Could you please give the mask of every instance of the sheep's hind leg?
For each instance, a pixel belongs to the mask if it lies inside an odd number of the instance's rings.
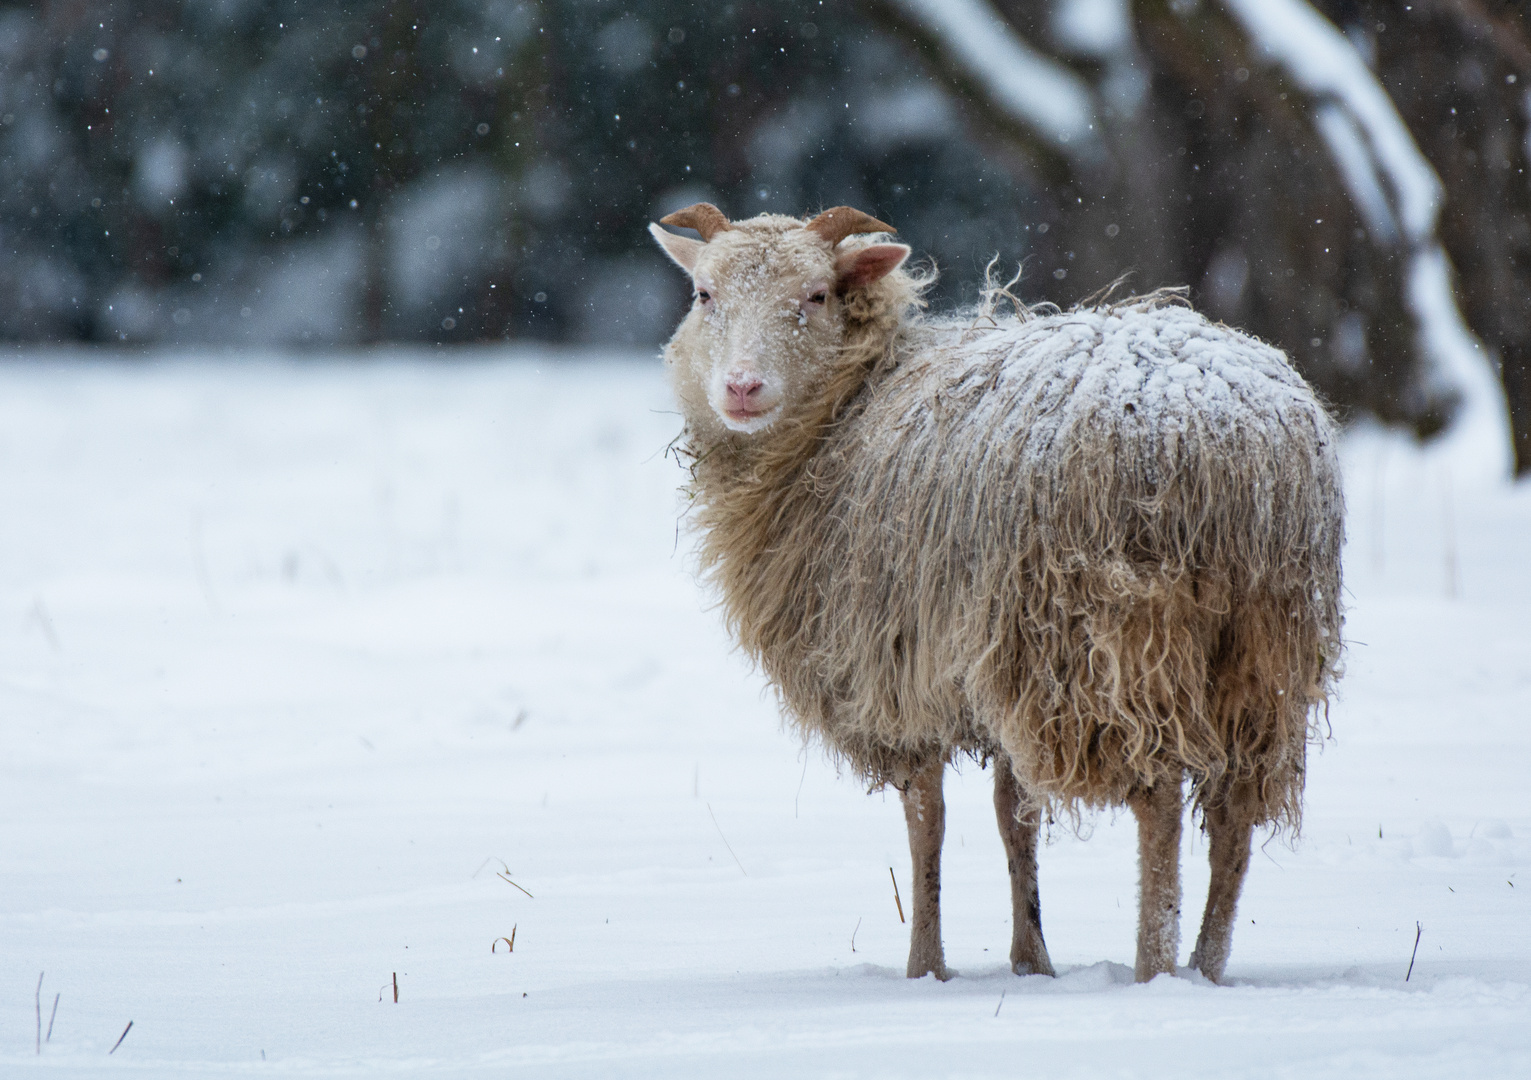
[[[1236,789],[1205,810],[1205,826],[1209,838],[1211,878],[1206,908],[1197,941],[1189,965],[1214,982],[1221,982],[1230,951],[1236,907],[1250,858],[1254,816],[1251,793]]]
[[[949,977],[945,967],[940,922],[940,874],[941,850],[944,837],[944,798],[942,790],[945,761],[939,760],[914,774],[902,795],[911,852],[913,880],[911,943],[907,969],[908,978],[919,978],[929,973],[944,981]]]
[[[1010,760],[1002,755],[996,758],[994,799],[1000,834],[1006,851],[1012,899],[1012,940],[1010,959],[1012,971],[1017,974],[1055,974],[1046,948],[1041,925],[1038,881],[1037,838],[1040,815],[1035,806],[1021,809],[1020,788],[1014,776]]]
[[[1180,899],[1179,860],[1182,808],[1180,776],[1165,779],[1130,799],[1129,803],[1139,823],[1139,922],[1135,974],[1137,982],[1147,982],[1158,974],[1175,972],[1179,943]]]

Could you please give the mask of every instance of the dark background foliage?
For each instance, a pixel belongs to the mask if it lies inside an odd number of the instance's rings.
[[[911,47],[876,29],[853,7],[802,0],[769,3],[385,2],[358,3],[160,0],[156,3],[53,4],[1,13],[0,233],[8,259],[0,277],[0,335],[19,340],[282,342],[453,341],[524,337],[627,344],[659,341],[684,302],[684,286],[650,249],[645,223],[682,202],[711,198],[740,216],[764,210],[796,212],[841,202],[875,206],[947,271],[943,297],[970,295],[981,261],[998,251],[1013,263],[1023,257],[1035,193],[963,129],[953,102],[925,73]]]
[[[676,206],[707,198],[735,217],[852,203],[890,222],[943,272],[936,305],[972,300],[989,257],[1025,265],[1024,294],[1070,305],[1131,270],[1134,289],[1187,283],[1200,306],[1282,345],[1332,402],[1431,434],[1450,421],[1455,397],[1427,377],[1405,291],[1408,247],[1357,210],[1313,120],[1323,106],[1263,59],[1214,0],[1140,0],[1130,5],[1130,39],[1105,49],[1060,32],[1061,0],[996,0],[990,7],[1029,43],[1083,80],[1102,105],[1101,155],[1089,161],[1061,156],[992,101],[948,45],[893,0],[791,0],[694,3],[677,0],[360,0],[111,0],[0,6],[0,339],[303,347],[524,338],[644,346],[660,342],[686,304],[685,284],[649,245],[644,225]],[[1368,60],[1447,190],[1439,236],[1459,273],[1459,299],[1468,323],[1500,360],[1523,469],[1531,465],[1531,190],[1526,179],[1527,19],[1510,0],[1321,0],[1316,4]]]

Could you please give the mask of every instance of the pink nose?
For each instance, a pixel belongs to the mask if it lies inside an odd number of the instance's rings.
[[[763,381],[757,378],[744,377],[728,381],[725,387],[729,411],[747,412],[754,411],[759,394],[763,387]]]

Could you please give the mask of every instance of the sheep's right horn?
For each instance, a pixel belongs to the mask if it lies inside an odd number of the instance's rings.
[[[725,215],[713,204],[702,202],[671,213],[660,219],[660,224],[693,229],[699,233],[704,241],[709,241],[716,234],[730,229],[731,225]]]
[[[847,206],[839,206],[822,212],[803,227],[823,237],[832,248],[848,236],[855,234],[878,232],[897,233],[895,228],[857,209]]]

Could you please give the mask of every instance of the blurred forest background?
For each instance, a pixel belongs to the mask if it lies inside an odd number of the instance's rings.
[[[0,6],[0,338],[10,341],[316,348],[379,343],[535,339],[633,346],[661,342],[686,306],[688,289],[648,241],[643,226],[672,209],[705,198],[737,217],[850,203],[887,221],[942,270],[937,306],[973,301],[989,257],[1024,266],[1023,295],[1072,305],[1130,270],[1133,290],[1187,283],[1198,307],[1280,344],[1333,403],[1429,435],[1448,425],[1463,396],[1441,338],[1458,313],[1492,359],[1510,408],[1518,472],[1531,467],[1531,17],[1509,0],[628,0],[62,0]]]

